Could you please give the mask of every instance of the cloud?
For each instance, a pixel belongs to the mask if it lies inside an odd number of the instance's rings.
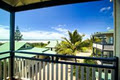
[[[107,30],[111,29],[111,27],[107,27]]]
[[[22,36],[23,34],[23,39],[61,39],[61,37],[65,37],[68,38],[68,30],[72,32],[75,30],[71,30],[64,28],[63,28],[59,26],[60,27],[53,27],[51,28],[55,30],[56,31],[51,31],[53,30],[49,31],[35,30],[30,31],[26,30],[28,31],[23,30],[25,31],[21,31]],[[0,39],[9,39],[9,29],[7,27],[9,26],[6,26],[0,25]],[[90,37],[88,36],[90,35],[86,34],[84,35],[86,36],[82,39],[84,40]],[[84,33],[80,33],[80,32],[78,33],[82,35]]]
[[[51,31],[52,32],[48,31],[36,30],[32,31],[24,31],[22,32],[21,30],[22,36],[23,34],[23,39],[61,39],[61,37],[65,37],[67,36],[63,33]],[[7,26],[0,25],[0,39],[9,39],[9,29],[6,28]],[[62,29],[59,29],[59,31],[62,31]],[[65,31],[65,30],[64,29],[64,31]]]
[[[108,11],[112,8],[109,6],[108,7],[104,7],[100,9],[100,12]]]
[[[0,39],[9,39],[9,30],[2,26],[0,26]]]
[[[28,31],[26,32],[22,32],[24,40],[25,39],[61,39],[61,37],[65,37],[65,35],[63,34],[57,33],[59,32],[55,32],[41,31]]]

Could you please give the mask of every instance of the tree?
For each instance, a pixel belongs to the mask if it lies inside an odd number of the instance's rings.
[[[20,31],[17,25],[15,33],[15,40],[18,41],[22,40],[22,36],[23,36]]]
[[[82,39],[85,35],[80,35],[77,31],[76,29],[73,33],[69,31],[68,30],[69,38],[70,39],[68,39],[64,37],[63,38],[64,40],[59,44],[57,44],[56,48],[55,46],[55,50],[58,54],[71,55],[76,55],[77,52],[80,51],[80,50],[82,46],[81,47]]]

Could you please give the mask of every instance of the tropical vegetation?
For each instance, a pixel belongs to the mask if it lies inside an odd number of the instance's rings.
[[[64,40],[59,44],[57,44],[56,48],[55,46],[55,50],[58,54],[71,55],[76,55],[76,53],[80,51],[82,46],[81,47],[83,37],[86,35],[82,34],[84,35],[80,35],[77,31],[76,29],[73,33],[69,31],[68,30],[69,38],[70,39],[68,39],[64,37],[62,39]]]
[[[22,36],[23,36],[20,31],[17,25],[15,32],[15,40],[18,41],[22,40]]]
[[[44,48],[47,44],[40,42],[42,43],[31,43],[31,44],[33,47]]]
[[[68,31],[69,39],[65,38],[66,37],[61,38],[64,40],[59,44],[57,44],[56,48],[55,46],[55,50],[58,54],[69,55],[76,55],[77,52],[90,52],[92,50],[93,38],[92,37],[89,39],[87,39],[83,41],[83,37],[86,35],[82,34],[79,34],[77,30],[76,30],[72,32]],[[100,42],[100,39],[96,38],[95,39],[94,38],[95,42]]]

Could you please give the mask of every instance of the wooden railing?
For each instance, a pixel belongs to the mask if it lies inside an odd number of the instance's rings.
[[[108,80],[117,80],[117,66],[118,62],[117,57],[109,58],[105,58],[87,57],[76,56],[60,55],[44,54],[38,53],[26,52],[16,51],[17,54],[21,53],[24,55],[22,56],[15,56],[14,63],[14,77],[19,80],[21,79],[24,80],[103,80],[101,79]],[[9,57],[7,57],[0,60],[0,74],[4,74],[2,75],[0,75],[0,80],[4,80],[8,79],[10,74],[9,65]],[[80,61],[82,60],[88,60],[88,62],[94,61],[95,62],[99,60],[102,61],[112,62],[114,64],[109,65],[105,65],[93,63],[84,63]],[[44,56],[47,58],[42,59],[34,57],[34,58],[29,57],[25,57],[24,54],[28,54],[31,55],[33,54],[39,56]]]
[[[113,51],[114,49],[112,48],[114,48],[113,44],[103,44],[97,43],[93,43],[93,47],[101,50],[109,51]]]

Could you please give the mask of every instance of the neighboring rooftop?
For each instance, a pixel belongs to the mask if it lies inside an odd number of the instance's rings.
[[[4,43],[4,44],[0,46],[0,52],[9,51],[10,49],[10,44],[11,43],[8,42]],[[18,50],[19,49],[27,43],[25,42],[19,42],[15,41],[15,50]]]
[[[59,42],[55,41],[50,41],[50,43],[45,47],[48,48],[54,48],[57,44]]]
[[[99,36],[103,35],[112,34],[113,36],[114,30],[112,29],[110,30],[109,30],[105,32],[98,32],[94,33],[93,37],[94,36]]]
[[[56,52],[54,51],[52,51],[47,48],[36,48],[36,47],[29,49],[24,50],[20,50],[20,48],[24,46],[26,43],[27,42],[17,42],[16,40],[15,45],[15,51],[18,50],[28,52],[34,52],[40,54],[56,54]],[[0,46],[0,52],[4,52],[9,51],[10,45],[10,44],[11,43],[8,42],[4,43],[4,44]],[[15,54],[16,56],[20,56],[29,57],[33,57],[37,55],[30,54],[16,53]],[[2,58],[10,56],[10,54],[8,53],[6,54],[0,55],[0,58]],[[52,46],[52,47],[55,46],[55,43],[56,45],[57,41],[54,42],[53,40],[49,46]],[[54,45],[52,45],[52,44],[53,44]]]

